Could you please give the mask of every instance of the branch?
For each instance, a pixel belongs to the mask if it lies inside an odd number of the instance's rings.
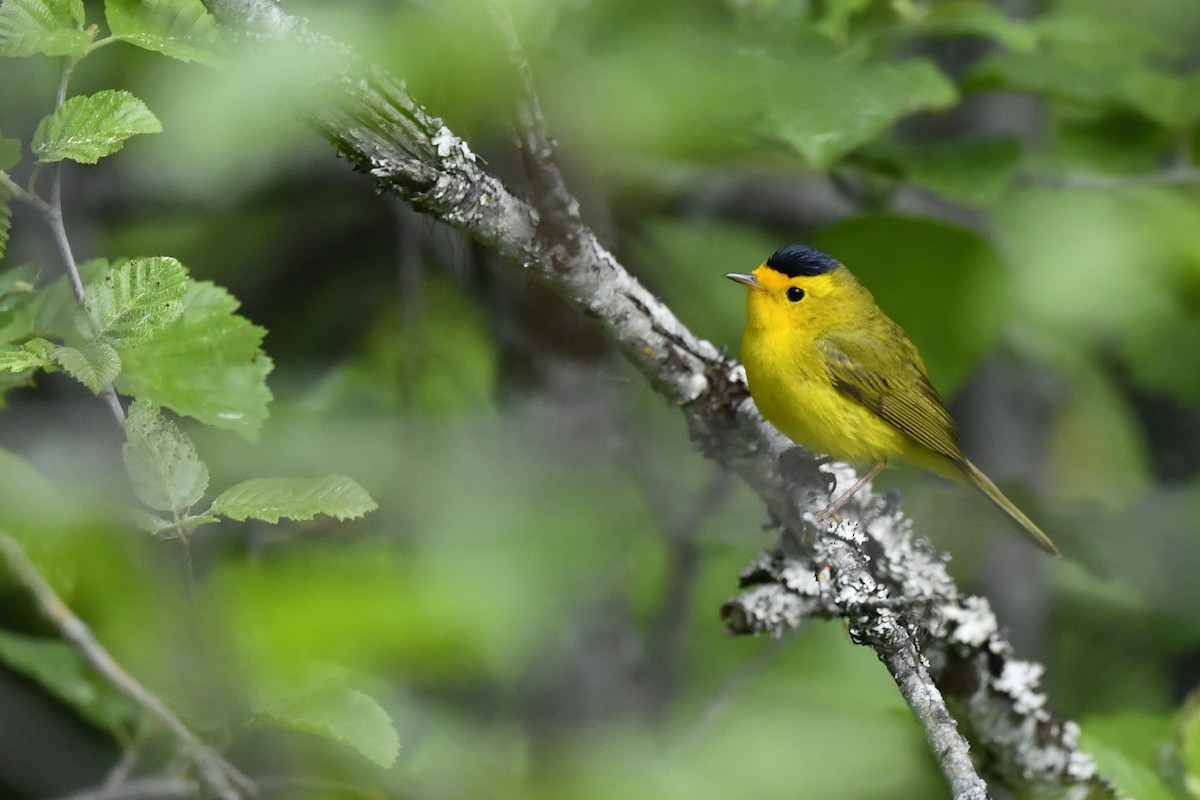
[[[1115,796],[1111,786],[1097,776],[1093,759],[1076,748],[1077,726],[1054,717],[1037,688],[1041,667],[1016,660],[982,599],[962,596],[926,544],[913,542],[907,521],[894,506],[865,491],[854,498],[869,563],[861,553],[844,554],[858,566],[839,571],[839,580],[872,580],[888,592],[874,607],[831,602],[814,577],[834,561],[817,561],[816,554],[837,544],[798,546],[806,528],[802,512],[825,508],[830,493],[815,459],[789,443],[760,417],[749,397],[742,367],[686,328],[673,313],[618,263],[587,226],[567,214],[565,226],[545,216],[555,203],[532,204],[512,193],[496,176],[483,169],[465,142],[415,101],[396,78],[350,57],[344,72],[329,78],[342,90],[342,107],[319,111],[314,123],[357,168],[371,176],[379,190],[402,198],[414,208],[464,231],[598,324],[655,389],[684,415],[692,439],[706,455],[736,474],[757,492],[785,532],[780,550],[765,555],[742,578],[747,593],[724,607],[727,626],[735,633],[780,633],[809,616],[842,616],[858,626],[862,641],[875,644],[925,728],[950,783],[966,797],[984,797],[940,696],[960,700],[973,739],[983,748],[986,764],[1007,781],[1052,791],[1094,789],[1099,797]],[[323,44],[264,0],[210,0],[225,21],[258,37],[291,38],[307,48]],[[536,165],[554,167],[537,116],[527,106],[525,140]],[[864,620],[878,619],[886,607],[897,611],[877,636]],[[801,468],[783,480],[779,464],[784,451]],[[926,620],[905,617],[930,598],[937,598]],[[838,467],[839,481],[853,480],[852,470]],[[923,664],[915,642],[924,643],[928,665]]]
[[[256,793],[254,784],[193,733],[163,702],[127,672],[99,642],[87,626],[62,600],[30,560],[18,542],[0,531],[0,555],[7,564],[10,572],[33,598],[43,615],[101,676],[129,698],[177,740],[183,753],[195,766],[202,781],[224,800],[234,800]]]
[[[1091,798],[1117,798],[1116,787],[1098,775],[1092,757],[1078,749],[1079,726],[1055,717],[1040,686],[1041,665],[1016,659],[985,599],[959,593],[943,562],[925,542],[911,539],[911,522],[898,513],[892,500],[863,489],[839,512],[844,520],[806,549],[795,545],[804,531],[786,528],[779,548],[761,555],[741,576],[742,595],[726,603],[721,612],[729,633],[783,635],[811,617],[848,619],[853,640],[873,647],[890,671],[920,723],[957,797],[983,797],[971,788],[973,770],[943,699],[957,706],[981,755],[984,771],[1000,776],[1009,787],[1079,787]],[[812,504],[804,498],[825,493],[824,472],[814,472],[807,460],[788,454],[784,470],[795,488],[799,513]],[[855,479],[851,471],[839,468],[833,474],[841,492]],[[924,650],[923,659],[915,646],[914,634]]]
[[[858,533],[857,521],[844,520],[816,539],[801,573],[817,604],[812,612],[849,621],[849,636],[854,642],[872,647],[893,677],[900,692],[920,724],[956,800],[988,800],[988,787],[976,772],[966,739],[961,734],[916,642],[925,633],[919,619],[921,609],[911,597],[903,597],[900,604],[893,603],[893,586],[875,577],[870,570],[871,559],[860,548],[868,539]],[[802,517],[816,487],[803,459],[785,459],[796,465],[795,474],[789,474],[798,516]],[[728,618],[741,609],[734,602],[723,609]],[[741,622],[750,618],[744,615],[733,617]]]

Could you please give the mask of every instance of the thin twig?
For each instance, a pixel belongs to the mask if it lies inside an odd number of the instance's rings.
[[[62,163],[57,163],[51,167],[51,196],[48,204],[40,207],[57,245],[78,303],[82,306],[87,302],[86,294],[78,267],[68,237],[63,219],[61,185]],[[100,395],[109,407],[120,426],[124,425],[126,414],[114,387],[110,383],[101,390]]]
[[[490,6],[500,32],[506,39],[510,58],[520,82],[521,92],[517,104],[519,125],[518,140],[525,162],[526,170],[535,189],[534,195],[540,212],[556,228],[564,234],[581,224],[578,203],[570,191],[555,158],[555,147],[542,111],[530,64],[526,56],[510,12],[505,4],[493,1]],[[571,236],[572,244],[578,244],[576,236]]]
[[[713,693],[711,698],[696,721],[689,725],[673,746],[676,750],[682,750],[702,736],[721,716],[733,702],[751,683],[776,662],[793,643],[795,636],[786,635],[771,639],[756,655],[741,664]]]
[[[98,641],[87,626],[63,601],[32,563],[19,543],[0,531],[0,551],[12,574],[34,599],[42,613],[68,642],[110,683],[134,702],[178,741],[182,753],[196,768],[201,779],[223,800],[235,800],[255,793],[255,785],[189,729],[170,708],[126,671]]]
[[[58,162],[50,165],[50,200],[45,201],[33,191],[32,182],[29,190],[21,189],[4,173],[0,172],[0,180],[14,197],[33,206],[40,214],[49,228],[63,263],[76,300],[82,306],[86,305],[87,299],[83,283],[64,223],[62,199],[62,180],[63,162]],[[118,424],[123,427],[126,417],[125,412],[115,388],[110,383],[99,392],[100,396],[108,406]],[[64,66],[56,97],[56,108],[61,106],[65,101],[68,83],[78,59],[69,59]]]
[[[137,761],[139,753],[137,746],[132,746],[125,749],[121,756],[106,777],[100,789],[101,794],[114,794],[120,786],[125,785]]]
[[[652,684],[651,701],[656,712],[664,711],[670,701],[669,690],[676,685],[686,646],[687,621],[692,610],[696,585],[702,562],[700,548],[695,538],[704,522],[717,512],[730,495],[731,476],[722,469],[689,503],[684,512],[675,514],[671,519],[660,518],[658,526],[664,533],[668,550],[667,587],[659,608],[649,629],[647,653],[648,681]],[[661,498],[661,492],[641,470],[642,478],[638,481],[648,496]],[[660,510],[660,502],[651,502],[652,506],[665,516],[665,510]]]

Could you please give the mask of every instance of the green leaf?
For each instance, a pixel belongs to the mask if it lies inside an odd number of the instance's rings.
[[[124,365],[117,387],[126,394],[150,399],[157,405],[222,429],[233,430],[252,441],[268,414],[267,405],[272,397],[264,379],[274,365],[259,347],[266,331],[235,313],[239,303],[227,291],[208,282],[193,282],[184,300],[184,315],[151,339],[135,348],[120,351]]]
[[[1177,727],[1180,755],[1186,773],[1185,780],[1189,790],[1195,796],[1200,796],[1200,690],[1193,690],[1187,697],[1181,710]]]
[[[121,359],[112,345],[105,341],[87,342],[78,348],[65,346],[56,348],[53,355],[54,361],[68,374],[88,387],[93,393],[98,394],[115,380],[121,370]]]
[[[241,521],[250,518],[276,523],[279,519],[308,520],[321,513],[341,520],[357,518],[379,506],[358,483],[346,476],[334,474],[312,479],[262,478],[246,480],[230,488],[217,497],[209,512]]]
[[[1022,151],[1021,144],[1015,137],[935,145],[899,144],[891,142],[880,142],[870,146],[865,153],[866,161],[881,160],[896,170],[903,179],[951,199],[973,204],[986,204],[999,199],[1010,186],[1012,176],[1021,159]]]
[[[58,640],[20,635],[0,630],[0,661],[10,668],[34,680],[48,691],[96,723],[110,729],[114,729],[137,717],[135,706],[108,684],[95,678],[79,653],[67,644]]]
[[[131,347],[145,342],[179,318],[184,310],[183,300],[189,287],[187,271],[176,259],[168,257],[139,258],[120,263],[86,286],[87,304],[79,313],[77,327],[91,340],[103,339],[118,347]]]
[[[1120,85],[1125,96],[1135,108],[1149,118],[1169,129],[1177,129],[1194,123],[1200,115],[1200,74],[1183,77],[1155,70],[1133,69]]]
[[[65,274],[32,292],[25,309],[33,331],[53,336],[60,340],[65,340],[77,331],[79,305],[76,300],[72,285]],[[85,286],[99,280],[110,265],[106,259],[96,257],[78,265],[80,277]]]
[[[46,163],[69,159],[84,163],[93,164],[103,157],[119,151],[127,139],[135,135],[162,132],[161,123],[143,102],[127,91],[119,90],[103,90],[92,95],[71,97],[52,113],[41,120],[34,134],[31,147],[39,162]]]
[[[84,23],[83,0],[5,0],[0,6],[0,56],[21,57],[39,53],[51,56],[81,56],[92,42],[91,37],[79,27]]]
[[[916,59],[884,64],[859,65],[828,59],[804,61],[800,70],[788,69],[785,76],[776,76],[772,93],[777,99],[768,113],[767,128],[769,134],[783,141],[813,167],[827,168],[843,155],[876,137],[902,118],[918,111],[947,108],[957,102],[958,94],[953,84],[930,60]]]
[[[218,62],[214,49],[218,43],[216,23],[200,0],[106,0],[105,11],[109,26],[114,37],[139,47],[183,61],[197,61],[211,66]]]
[[[21,142],[17,139],[4,137],[0,137],[0,170],[7,170],[19,163],[21,155]]]
[[[980,0],[944,0],[928,7],[928,14],[922,21],[921,30],[927,34],[954,35],[976,35],[989,37],[1013,51],[1030,53],[1037,45],[1038,33],[1027,24],[1007,17],[999,8]]]
[[[2,259],[5,253],[8,241],[11,222],[11,197],[6,186],[0,184],[0,259]]]
[[[832,0],[823,4],[824,12],[814,21],[814,28],[839,41],[844,41],[848,36],[852,18],[869,7],[871,0]]]
[[[208,468],[198,457],[192,440],[175,423],[165,418],[149,400],[139,399],[131,406],[125,426],[126,442],[122,451],[125,464],[138,497],[149,507],[158,511],[167,511],[180,516],[203,496],[209,481]]]
[[[19,346],[0,346],[0,372],[7,372],[16,373],[36,368],[44,368],[53,364],[53,356],[56,346],[52,343],[44,339],[36,338],[25,342]]]
[[[40,292],[35,290],[38,274],[37,268],[32,265],[24,265],[0,271],[0,342],[15,343],[24,343],[35,334],[34,317],[31,308]],[[52,349],[49,342],[45,344]]]
[[[393,764],[399,752],[400,742],[392,720],[378,702],[363,692],[340,685],[327,685],[296,695],[259,696],[252,704],[256,712],[282,726],[312,733],[345,743],[381,767],[387,768]]]
[[[1171,739],[1173,721],[1170,715],[1136,712],[1121,712],[1108,715],[1089,718],[1081,722],[1080,748],[1094,756],[1100,772],[1115,781],[1125,796],[1135,797],[1139,800],[1175,800],[1176,796],[1156,770],[1158,750]]]
[[[0,271],[0,300],[4,300],[10,296],[21,295],[27,295],[33,292],[38,276],[38,268],[33,265],[22,265]]]

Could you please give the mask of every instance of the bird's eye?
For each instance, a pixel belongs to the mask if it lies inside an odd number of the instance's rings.
[[[787,289],[786,294],[787,299],[792,302],[798,302],[804,298],[805,294],[804,290],[794,286]]]

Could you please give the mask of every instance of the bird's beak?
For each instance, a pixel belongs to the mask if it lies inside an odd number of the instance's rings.
[[[760,290],[764,288],[753,274],[730,273],[724,276],[735,282],[743,284],[751,289]]]

